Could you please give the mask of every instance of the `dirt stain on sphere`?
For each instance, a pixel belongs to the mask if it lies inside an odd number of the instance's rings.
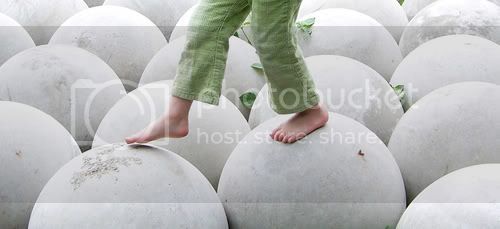
[[[104,149],[95,156],[87,156],[83,157],[82,171],[74,173],[70,181],[73,186],[74,190],[77,190],[83,183],[89,179],[99,179],[105,175],[113,173],[120,173],[120,167],[129,167],[133,165],[142,165],[142,160],[137,157],[123,157],[117,156],[114,153],[117,147],[121,147],[124,145],[114,145]]]

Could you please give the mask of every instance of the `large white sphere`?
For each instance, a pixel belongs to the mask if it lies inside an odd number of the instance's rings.
[[[427,6],[437,1],[438,0],[405,0],[403,4],[403,7],[409,19],[412,19],[419,11],[423,9]],[[498,5],[500,5],[500,0],[488,0],[490,1],[497,4]]]
[[[3,13],[11,17],[25,27],[37,45],[47,44],[52,35],[62,23],[73,15],[80,11],[87,9],[88,7],[83,0],[2,0],[0,7],[0,13]]]
[[[177,22],[181,17],[188,9],[196,4],[198,0],[106,0],[103,5],[112,5],[126,7],[136,11],[146,16],[158,26],[165,36],[167,38],[169,38],[171,33]]]
[[[104,1],[105,0],[85,0],[85,1],[89,7],[92,7],[99,6],[103,5]]]
[[[443,87],[429,94],[412,106],[399,122],[394,131],[389,144],[389,149],[394,155],[400,167],[405,181],[408,198],[412,199],[425,188],[440,177],[452,171],[475,164],[500,162],[500,156],[498,152],[500,145],[500,87],[493,84],[478,82],[466,82]]]
[[[327,106],[328,110],[342,114],[354,119],[362,123],[375,133],[387,144],[394,128],[404,112],[397,96],[392,88],[382,76],[372,69],[365,65],[359,62],[349,58],[338,56],[314,56],[306,58],[306,62],[315,82],[319,94],[323,103]],[[268,87],[266,85],[258,95],[251,112],[249,122],[252,129],[269,119],[278,115],[271,108],[269,101]]]
[[[299,18],[305,15],[313,13],[321,9],[321,7],[329,0],[302,0],[298,15]]]
[[[6,61],[13,56],[18,53],[24,50],[34,47],[35,45],[33,41],[30,36],[24,28],[14,20],[4,14],[0,13],[0,66]]]
[[[409,53],[422,44],[428,41],[441,36],[457,34],[466,34],[484,37],[500,44],[500,7],[486,0],[440,0],[430,5],[416,15],[409,23],[404,31],[400,41],[401,50],[404,56],[408,55]]]
[[[313,27],[311,37],[306,33],[299,31],[299,42],[305,56],[322,55],[339,55],[349,57],[361,61],[374,69],[388,80],[402,59],[402,55],[396,42],[386,28],[375,20],[361,13],[352,10],[344,9],[325,9],[305,16],[300,20],[305,20],[311,18],[315,18],[315,23]]]
[[[407,108],[429,93],[436,89],[450,84],[467,81],[481,81],[500,84],[500,46],[493,42],[479,37],[467,35],[451,35],[434,39],[424,44],[416,49],[403,60],[396,70],[391,80],[391,85],[404,85],[407,90],[405,106]]]
[[[373,18],[386,27],[386,28],[393,36],[396,41],[399,41],[404,28],[408,23],[408,19],[401,5],[396,0],[318,0],[304,0],[302,4],[306,4],[301,9],[299,16],[300,17],[304,16],[303,12],[310,11],[305,9],[309,8],[312,9],[317,7],[311,7],[319,5],[319,8],[309,13],[322,9],[335,8],[342,8],[355,10],[365,14]]]
[[[259,58],[254,48],[245,42],[235,37],[231,37],[229,41],[230,46],[224,76],[222,94],[237,106],[243,115],[248,118],[251,109],[244,106],[240,99],[241,95],[250,91],[256,93],[265,85],[265,78],[262,70],[252,68],[252,65],[260,62]],[[140,85],[144,85],[153,82],[174,79],[176,75],[177,68],[186,42],[186,37],[182,37],[174,40],[160,51],[151,61],[146,68],[140,81]]]
[[[99,6],[83,11],[68,19],[56,32],[50,41],[50,44],[66,44],[76,46],[87,50],[95,54],[105,61],[113,69],[123,82],[128,91],[135,89],[144,70],[151,58],[162,48],[167,44],[166,40],[160,30],[148,19],[142,15],[132,10],[123,7],[109,6]]]
[[[423,229],[446,228],[470,228],[493,229],[500,228],[500,221],[498,217],[500,214],[500,199],[498,193],[500,193],[500,164],[484,164],[469,167],[453,172],[436,181],[428,187],[416,198],[403,215],[398,225],[397,229],[411,229],[416,228]]]
[[[71,161],[58,171],[47,184],[42,191],[32,212],[29,228],[37,229],[54,228],[68,229],[79,228],[160,228],[164,227],[173,228],[194,228],[223,229],[228,227],[223,207],[210,184],[197,169],[185,160],[171,152],[147,146],[108,145],[87,152]]]
[[[255,129],[235,148],[226,165],[221,176],[218,192],[226,211],[231,228],[384,228],[388,226],[395,226],[406,205],[403,182],[399,169],[392,155],[380,139],[373,133],[359,123],[344,116],[332,113],[328,124],[295,144],[289,145],[276,142],[269,137],[271,130],[287,119],[280,117],[272,119]]]
[[[71,132],[82,148],[90,147],[94,133],[103,117],[116,101],[123,97],[124,90],[123,86],[112,69],[96,56],[82,49],[70,46],[52,45],[44,45],[24,51],[13,57],[0,67],[0,100],[19,102],[33,106],[47,113],[53,117]]]
[[[45,184],[60,167],[81,153],[75,141],[65,128],[50,116],[32,107],[16,103],[1,101],[0,106],[0,171],[1,176],[0,183],[0,228],[26,228],[28,224],[31,210],[36,199]]]
[[[247,122],[234,105],[222,96],[221,104],[217,106],[208,105],[198,102],[194,102],[190,113],[189,135],[181,139],[166,139],[153,142],[152,144],[165,148],[180,155],[195,165],[208,179],[216,188],[222,170],[227,159],[234,148],[238,143],[250,130]],[[97,147],[108,143],[123,142],[125,137],[129,136],[139,131],[168,111],[172,81],[163,81],[143,86],[130,93],[112,108],[103,120],[97,132],[93,146]]]

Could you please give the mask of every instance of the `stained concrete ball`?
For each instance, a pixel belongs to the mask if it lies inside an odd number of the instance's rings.
[[[145,68],[153,56],[162,48],[167,44],[167,42],[160,30],[148,19],[144,16],[132,10],[123,7],[111,6],[99,6],[83,11],[68,19],[56,32],[50,41],[50,44],[64,44],[79,47],[87,50],[95,54],[105,61],[113,69],[123,82],[128,92],[135,89]]]
[[[500,147],[500,134],[498,130],[500,126],[500,87],[496,85],[482,82],[468,82],[450,85],[439,89],[426,96],[412,106],[399,122],[394,131],[389,144],[389,148],[398,162],[402,172],[409,200],[413,199],[430,184],[452,171],[476,164],[500,162],[498,151]]]
[[[0,13],[0,66],[6,61],[13,56],[18,53],[24,50],[34,47],[35,45],[32,39],[25,29],[13,19],[9,17],[4,14]]]
[[[0,228],[27,228],[31,211],[37,197],[45,184],[59,168],[81,153],[75,141],[66,129],[50,116],[32,107],[17,103],[0,101],[0,172],[1,176],[0,183]]]
[[[384,228],[388,226],[395,226],[406,205],[403,182],[399,169],[392,155],[383,143],[375,134],[359,123],[342,115],[332,113],[328,124],[299,142],[291,145],[275,142],[268,136],[271,130],[287,119],[283,117],[277,117],[264,123],[247,135],[235,149],[229,159],[223,171],[219,185],[218,192],[226,211],[231,228],[272,228],[276,227],[283,228]]]
[[[391,80],[391,85],[404,85],[405,89],[406,97],[404,104],[406,109],[423,97],[436,89],[450,84],[468,81],[480,81],[500,84],[500,46],[493,42],[483,38],[469,35],[451,35],[434,39],[422,45],[407,56],[401,63],[396,70]]]
[[[402,6],[403,6],[404,9],[407,15],[410,20],[420,11],[429,5],[430,5],[438,0],[405,0]],[[498,5],[500,5],[500,0],[488,0],[490,1],[497,4]]]
[[[152,144],[165,148],[180,155],[195,165],[208,179],[216,187],[225,162],[236,145],[250,130],[247,122],[234,105],[222,96],[220,106],[207,105],[199,102],[194,102],[190,114],[189,133],[187,137],[180,139],[166,139],[153,142]],[[143,86],[130,93],[112,108],[103,120],[97,132],[93,146],[97,147],[108,143],[123,142],[125,137],[129,136],[148,126],[148,124],[160,117],[168,110],[171,90],[172,81],[163,81]]]
[[[87,4],[82,0],[31,0],[27,1],[13,0],[2,0],[0,7],[0,13],[3,13],[11,17],[25,27],[37,45],[47,44],[53,34],[63,22],[75,14],[88,8]]]
[[[299,30],[298,40],[305,56],[322,55],[340,55],[355,59],[366,64],[389,80],[397,66],[402,61],[402,56],[400,51],[398,45],[386,28],[374,19],[366,15],[352,10],[344,9],[324,9],[302,17],[301,22],[310,18],[315,18],[315,22],[311,29],[312,31],[311,35],[306,32]]]
[[[491,229],[500,228],[500,222],[497,217],[500,213],[500,199],[498,196],[500,189],[499,185],[500,181],[500,164],[482,164],[461,169],[451,173],[438,180],[425,189],[414,201],[409,207],[403,215],[398,225],[397,229],[405,229],[418,228],[422,229],[445,228],[478,228]]]
[[[240,99],[241,95],[250,92],[257,94],[265,84],[265,79],[263,70],[253,68],[252,65],[260,62],[259,58],[252,46],[241,40],[233,36],[229,41],[229,49],[223,84],[222,94],[237,106],[246,119],[250,113],[250,108],[244,105]],[[182,37],[173,41],[159,52],[151,61],[146,68],[140,81],[140,85],[144,85],[153,82],[174,79],[178,66],[186,41],[186,37]]]
[[[408,23],[408,19],[405,12],[399,3],[393,0],[318,0],[304,0],[303,4],[309,2],[309,6],[305,5],[304,10],[307,8],[316,9],[312,12],[322,9],[335,8],[340,8],[351,9],[365,14],[373,18],[386,27],[386,28],[392,35],[396,41],[399,41],[404,28]],[[305,15],[299,14],[299,18]],[[319,8],[310,6],[316,6],[319,5]],[[301,13],[303,13],[303,9],[301,7]]]
[[[392,88],[382,76],[372,69],[365,65],[355,60],[349,58],[338,56],[315,56],[306,58],[306,62],[316,84],[318,93],[329,111],[339,113],[354,119],[362,123],[375,133],[386,143],[389,141],[392,131],[402,116],[404,112],[397,96]],[[249,122],[251,128],[255,128],[263,122],[278,115],[270,108],[269,101],[268,87],[266,85],[258,95],[251,112]]]
[[[106,0],[103,5],[110,5],[126,7],[136,11],[142,14],[148,18],[156,24],[160,29],[163,33],[166,38],[169,39],[171,33],[177,22],[186,11],[197,3],[197,0],[181,0],[183,1],[175,0]]]
[[[37,229],[62,228],[66,229],[79,228],[156,228],[168,226],[168,228],[198,228],[219,229],[228,228],[223,207],[211,185],[195,167],[177,155],[168,151],[148,146],[140,146],[130,147],[123,145],[118,144],[104,146],[87,152],[69,162],[54,175],[43,189],[32,212],[29,228]]]
[[[89,7],[94,7],[103,5],[104,1],[105,0],[85,0],[85,1]]]
[[[54,45],[44,45],[24,51],[13,57],[0,67],[0,100],[17,102],[27,104],[39,109],[52,116],[71,132],[73,136],[78,142],[82,149],[87,149],[91,145],[95,131],[101,120],[107,112],[123,95],[125,89],[112,69],[96,56],[82,49],[70,46]]]
[[[404,56],[408,55],[412,51],[424,43],[435,38],[447,35],[460,34],[464,34],[480,36],[491,40],[500,44],[500,6],[486,0],[440,0],[430,5],[418,13],[409,23],[403,33],[400,43],[401,50]]]

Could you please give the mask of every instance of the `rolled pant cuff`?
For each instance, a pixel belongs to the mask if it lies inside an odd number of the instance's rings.
[[[220,96],[216,96],[200,93],[193,93],[188,91],[190,90],[186,90],[179,88],[174,88],[171,95],[177,97],[181,98],[186,100],[197,101],[213,105],[219,105],[219,102]]]
[[[281,114],[290,114],[299,113],[314,107],[318,105],[319,104],[319,100],[318,96],[314,96],[307,99],[307,102],[301,103],[301,105],[296,106],[292,108],[279,107],[275,105],[274,104],[273,109],[276,113]]]

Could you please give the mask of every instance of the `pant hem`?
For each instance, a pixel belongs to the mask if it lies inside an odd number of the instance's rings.
[[[219,99],[220,98],[207,95],[200,94],[188,92],[187,90],[183,90],[181,89],[175,88],[172,93],[171,95],[177,97],[184,99],[193,101],[197,101],[213,105],[219,105]]]

